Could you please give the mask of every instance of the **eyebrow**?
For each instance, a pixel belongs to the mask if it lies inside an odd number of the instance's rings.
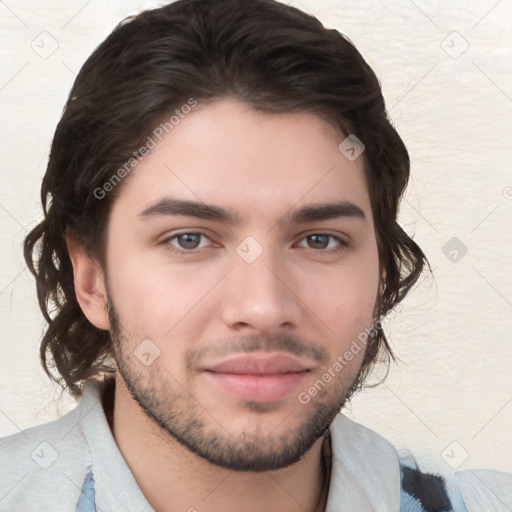
[[[189,200],[184,200],[166,197],[152,203],[136,215],[144,220],[161,216],[185,216],[208,220],[218,221],[230,225],[236,225],[241,223],[241,219],[235,211],[220,206]],[[316,203],[307,205],[295,210],[291,210],[280,219],[279,223],[299,224],[341,218],[351,218],[367,220],[364,211],[354,203],[347,201],[337,201],[339,202]]]

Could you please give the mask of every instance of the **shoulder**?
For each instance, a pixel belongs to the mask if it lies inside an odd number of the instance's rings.
[[[501,472],[496,470],[474,469],[452,471],[443,465],[435,462],[434,457],[429,459],[416,457],[402,452],[399,457],[401,478],[401,494],[402,510],[424,512],[443,510],[458,512],[503,512],[512,510],[512,473]]]
[[[0,439],[0,457],[2,469],[2,475],[0,479],[0,509],[6,512],[17,510],[75,510],[76,505],[90,460],[90,454],[83,431],[81,421],[84,412],[82,403],[58,419],[26,429]]]
[[[510,512],[512,509],[512,473],[486,469],[468,469],[455,472],[455,477],[467,508],[467,512],[479,512],[485,510],[496,512]]]
[[[389,510],[400,510],[404,512],[437,512],[441,511],[460,512],[512,512],[512,473],[482,469],[471,469],[454,471],[441,459],[431,454],[421,455],[412,453],[407,449],[398,448],[376,432],[339,413],[330,426],[333,446],[333,478],[331,482],[334,499],[343,501],[347,483],[351,483],[353,489],[357,488],[364,491],[361,503],[370,503],[377,511],[379,503],[386,503]],[[338,481],[344,484],[337,488]]]

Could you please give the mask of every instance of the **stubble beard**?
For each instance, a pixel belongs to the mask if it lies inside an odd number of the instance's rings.
[[[145,414],[167,435],[195,454],[212,464],[229,470],[261,472],[280,469],[298,462],[326,432],[333,420],[356,390],[361,368],[353,369],[347,383],[348,367],[343,379],[339,376],[320,390],[310,403],[310,412],[300,424],[278,435],[274,431],[266,436],[262,433],[242,433],[235,435],[228,432],[186,388],[185,383],[180,383],[163,367],[154,363],[150,366],[144,366],[134,355],[133,339],[123,327],[119,316],[109,297],[108,311],[111,327],[112,344],[118,372],[134,400]],[[262,415],[275,409],[277,404],[271,403],[245,402],[248,413]],[[297,408],[305,406],[297,401]],[[283,422],[288,413],[283,412]]]

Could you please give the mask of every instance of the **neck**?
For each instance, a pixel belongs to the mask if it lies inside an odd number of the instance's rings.
[[[242,503],[245,512],[324,512],[327,500],[330,477],[330,438],[329,431],[315,443],[299,462],[288,467],[267,472],[233,471],[214,465],[187,449],[150,419],[133,399],[118,375],[115,386],[107,386],[103,402],[109,424],[118,446],[145,497],[157,512],[175,512],[179,511],[204,512],[222,510],[226,512],[239,512]]]

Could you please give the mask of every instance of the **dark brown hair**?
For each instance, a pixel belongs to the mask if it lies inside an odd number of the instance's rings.
[[[44,218],[26,237],[24,249],[25,259],[36,280],[39,303],[48,325],[40,347],[41,362],[47,374],[76,397],[81,395],[84,379],[113,370],[107,363],[112,351],[110,332],[96,329],[85,317],[75,297],[72,267],[66,246],[66,232],[78,237],[91,255],[104,266],[105,234],[112,202],[122,189],[122,182],[101,199],[95,193],[138,151],[154,128],[192,98],[202,103],[226,97],[238,98],[254,108],[267,112],[308,112],[320,116],[346,135],[353,134],[365,144],[364,159],[375,224],[381,269],[385,272],[378,301],[378,319],[401,301],[418,278],[427,260],[422,251],[397,223],[397,209],[408,180],[410,164],[407,150],[388,118],[378,79],[348,38],[299,10],[272,0],[180,0],[124,20],[90,56],[78,74],[55,132],[48,165],[41,190]],[[382,347],[387,359],[394,356],[380,327],[368,344],[358,386],[362,384],[376,361]],[[49,371],[52,365],[59,375]]]

